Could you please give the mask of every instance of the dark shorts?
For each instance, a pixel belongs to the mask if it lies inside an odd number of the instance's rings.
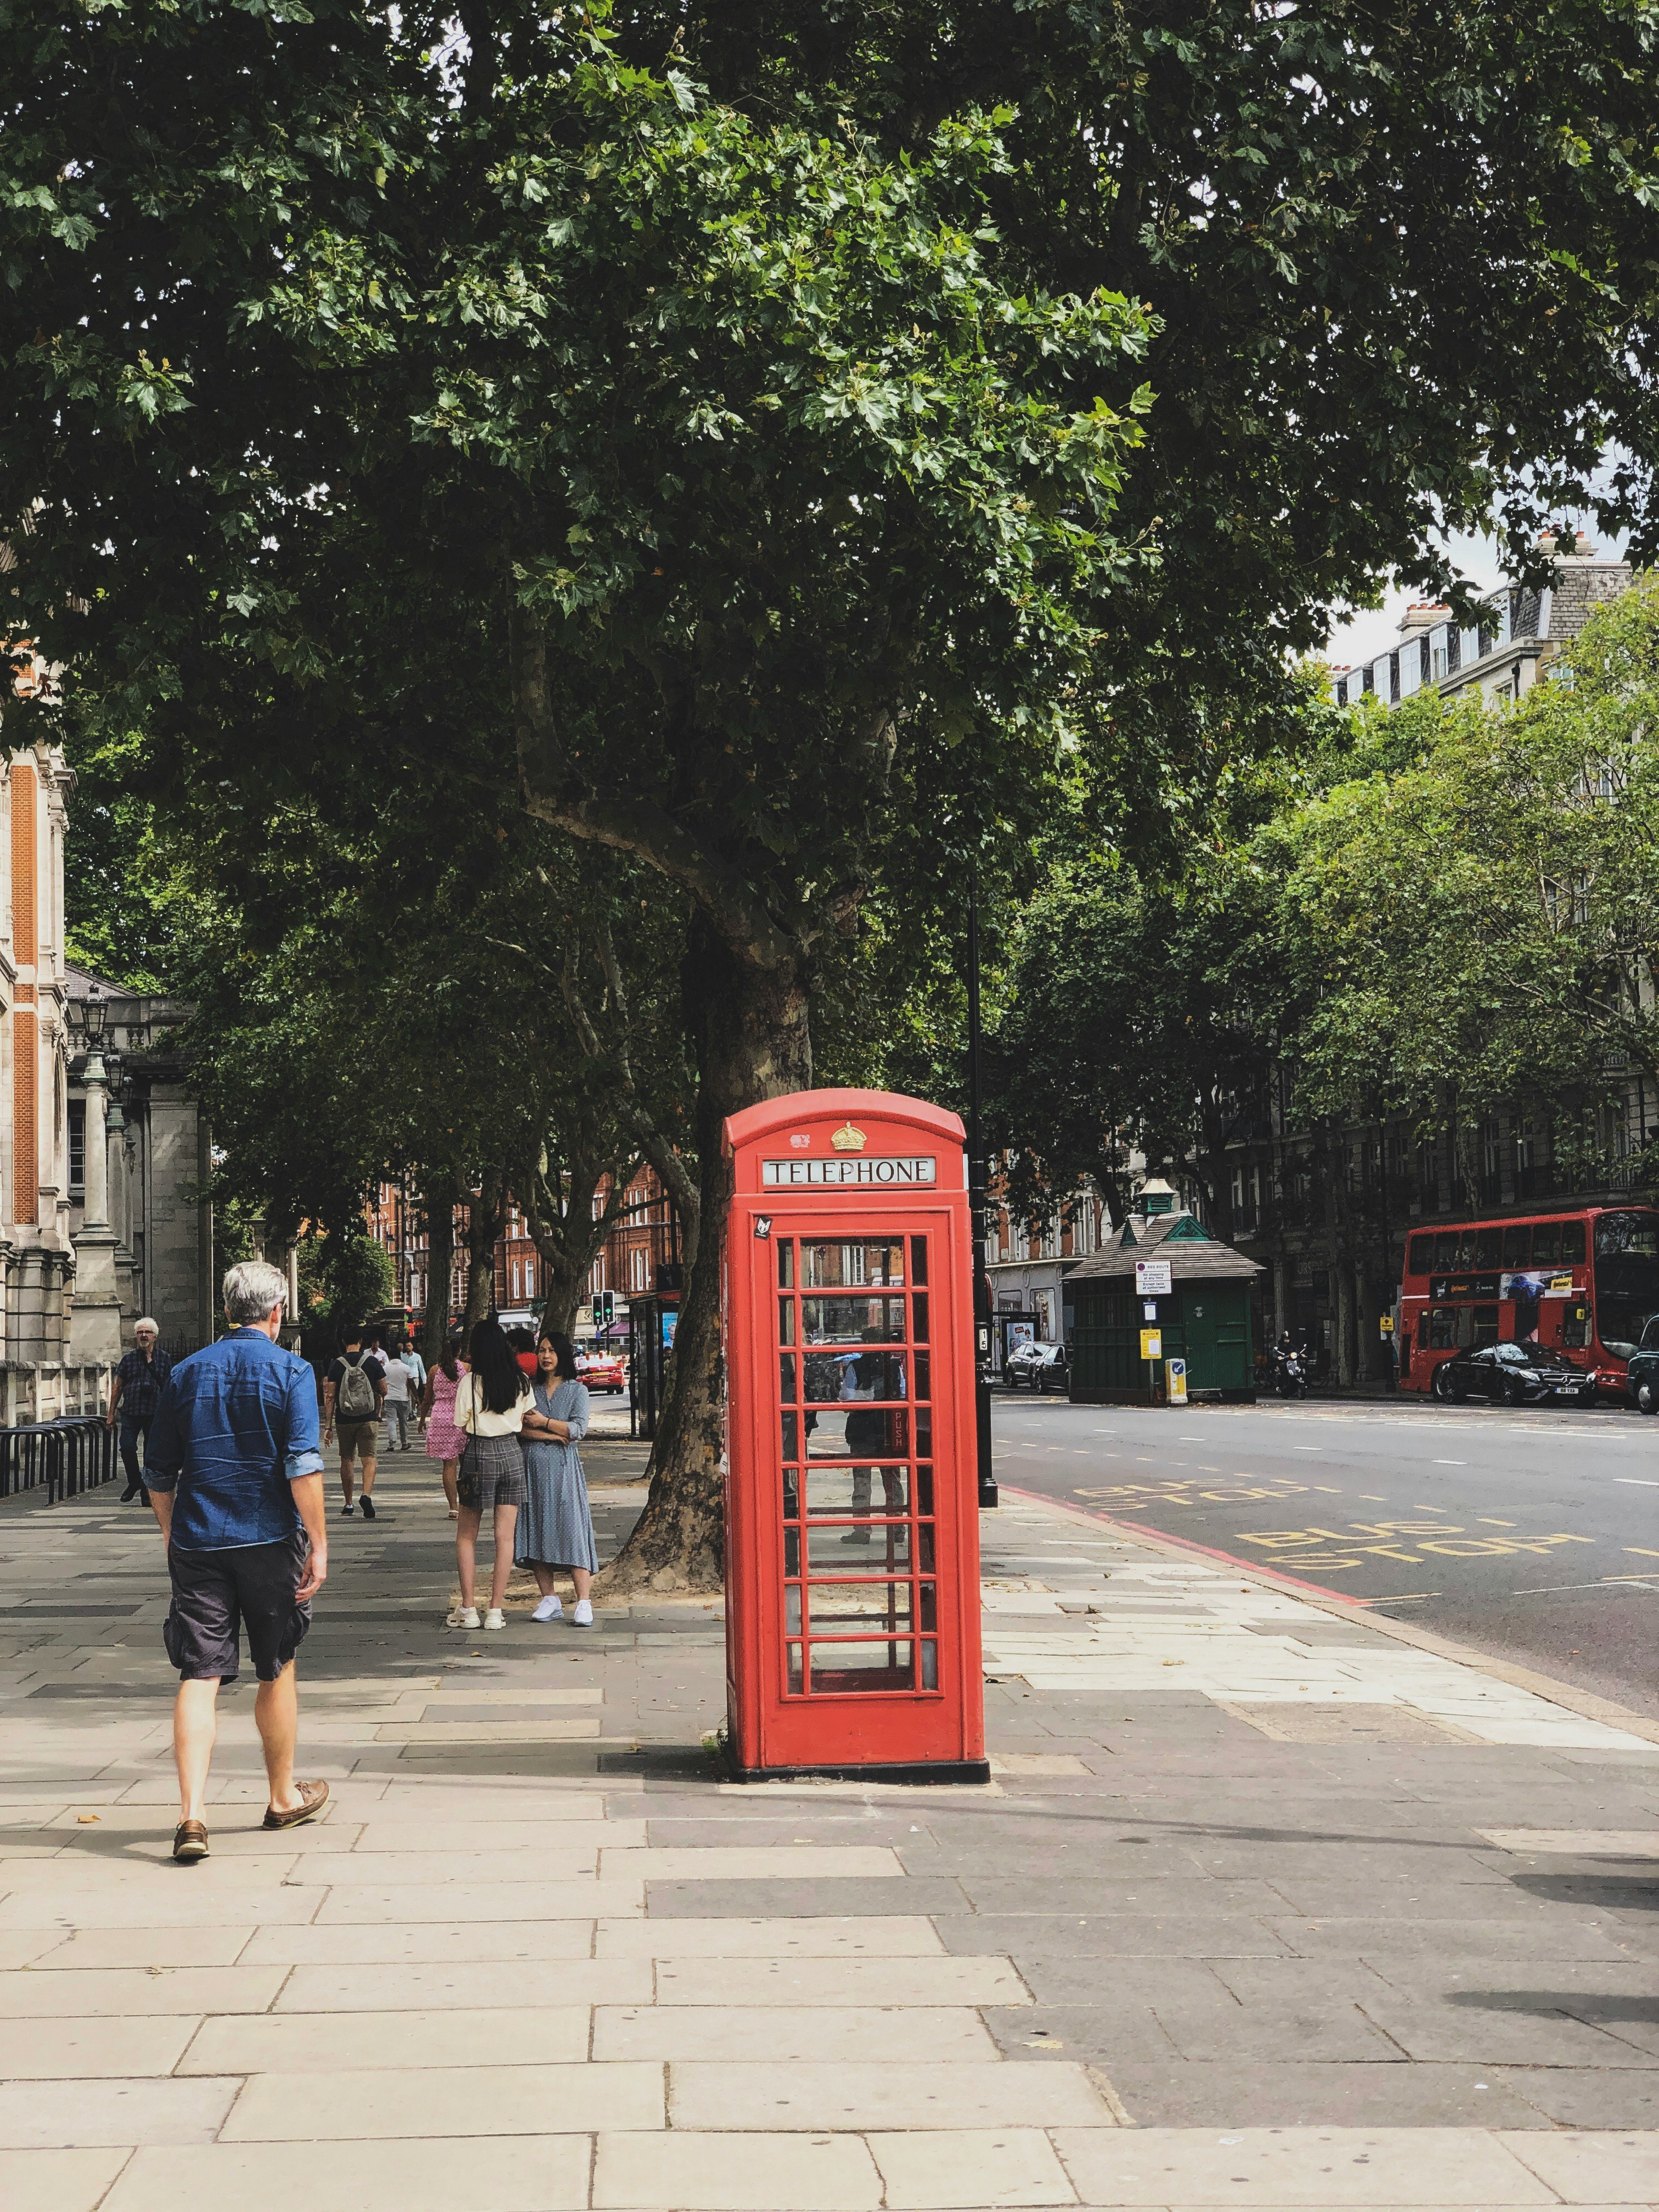
[[[296,1603],[295,1595],[308,1553],[308,1540],[299,1533],[276,1542],[216,1551],[193,1552],[168,1548],[173,1602],[162,1632],[165,1648],[181,1680],[235,1680],[239,1671],[239,1630],[245,1628],[257,1678],[274,1681],[294,1657],[311,1624],[310,1602]]]
[[[344,1424],[337,1426],[337,1431],[340,1456],[343,1462],[357,1458],[374,1458],[377,1456],[380,1425],[377,1419]]]

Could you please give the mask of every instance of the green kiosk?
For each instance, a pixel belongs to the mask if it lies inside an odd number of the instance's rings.
[[[1253,1403],[1256,1395],[1251,1292],[1262,1267],[1209,1234],[1192,1213],[1174,1211],[1175,1194],[1162,1182],[1148,1184],[1141,1194],[1147,1214],[1129,1219],[1099,1252],[1079,1262],[1066,1278],[1066,1296],[1073,1312],[1069,1380],[1071,1400],[1085,1403],[1166,1403],[1181,1398],[1183,1378],[1187,1397]]]

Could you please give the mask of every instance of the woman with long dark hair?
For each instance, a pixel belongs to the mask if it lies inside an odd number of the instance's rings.
[[[465,1440],[455,1424],[455,1402],[460,1382],[468,1368],[459,1357],[459,1338],[447,1338],[440,1359],[427,1377],[421,1405],[428,1456],[441,1462],[441,1477],[451,1519],[458,1518],[457,1470]]]
[[[532,1403],[531,1387],[499,1322],[488,1319],[476,1325],[469,1343],[469,1370],[460,1382],[455,1399],[455,1423],[465,1439],[458,1476],[457,1553],[461,1602],[447,1618],[449,1626],[475,1631],[481,1626],[475,1601],[476,1542],[484,1516],[491,1516],[494,1551],[490,1604],[481,1624],[486,1631],[505,1628],[503,1601],[512,1567],[515,1524],[526,1496],[523,1456],[518,1440],[526,1407]]]
[[[574,1344],[567,1334],[544,1330],[539,1340],[533,1406],[525,1412],[520,1438],[525,1462],[526,1504],[518,1522],[516,1563],[528,1565],[542,1595],[532,1617],[538,1623],[561,1619],[563,1607],[554,1587],[556,1571],[570,1571],[575,1590],[574,1626],[592,1626],[591,1584],[597,1561],[586,1482],[576,1445],[587,1431],[590,1415],[589,1393],[576,1374]]]

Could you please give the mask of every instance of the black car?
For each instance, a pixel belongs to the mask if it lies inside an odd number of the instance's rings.
[[[1592,1403],[1595,1395],[1595,1378],[1555,1352],[1536,1345],[1510,1342],[1458,1352],[1435,1369],[1432,1382],[1433,1395],[1441,1400],[1461,1403],[1471,1395],[1515,1406],[1546,1402]]]
[[[1003,1374],[1010,1389],[1028,1386],[1039,1395],[1047,1390],[1069,1391],[1066,1357],[1063,1346],[1040,1341],[1027,1341],[1018,1345],[1007,1356]]]
[[[1627,1387],[1640,1410],[1645,1415],[1659,1414],[1659,1316],[1648,1320],[1638,1346],[1628,1358]]]

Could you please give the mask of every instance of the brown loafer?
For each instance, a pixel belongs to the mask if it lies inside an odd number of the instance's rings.
[[[299,1783],[302,1803],[291,1810],[279,1813],[274,1808],[268,1808],[263,1822],[264,1828],[276,1830],[289,1828],[309,1820],[320,1811],[329,1797],[329,1787],[325,1781]]]
[[[189,1820],[180,1823],[175,1832],[173,1850],[173,1860],[183,1863],[192,1863],[201,1860],[209,1855],[208,1831],[200,1820]]]

